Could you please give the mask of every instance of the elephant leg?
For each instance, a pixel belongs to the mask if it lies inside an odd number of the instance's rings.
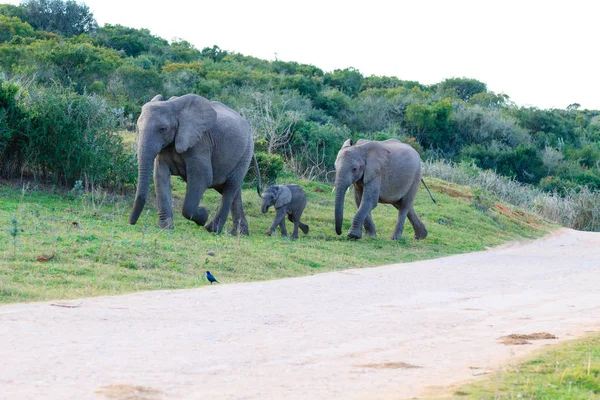
[[[171,176],[169,167],[167,163],[160,160],[160,157],[157,157],[154,162],[154,172],[155,192],[157,200],[157,206],[159,217],[158,225],[163,229],[173,229],[174,227],[173,221],[172,202],[171,192],[172,192],[170,177]]]
[[[398,209],[398,217],[391,239],[394,240],[399,240],[402,236],[406,217],[409,211],[409,208],[405,206],[402,199],[392,205]]]
[[[212,221],[205,226],[205,229],[210,232],[217,233],[221,233],[222,230],[225,224],[231,208],[236,191],[240,189],[236,188],[226,187],[223,190],[221,200],[217,211]]]
[[[276,215],[273,223],[269,229],[265,234],[270,237],[276,230],[279,225],[280,229],[283,236],[287,236],[287,233],[284,220],[286,213],[286,207],[284,206],[277,209],[276,210]]]
[[[244,235],[249,235],[249,227],[243,209],[241,194],[241,186],[233,200],[231,209],[233,224],[230,234],[235,235],[239,234]]]
[[[300,218],[299,213],[301,216],[301,212],[297,213],[299,212],[289,215],[289,216],[294,225],[293,232],[291,236],[291,238],[296,239],[298,238],[298,231],[300,220]]]
[[[419,240],[427,238],[428,232],[425,226],[419,218],[412,206],[407,215],[410,222],[413,227],[415,234],[415,239]]]
[[[397,223],[392,236],[392,240],[396,240],[401,238],[403,233],[404,225],[406,217],[410,214],[409,219],[415,229],[415,223],[413,221],[415,218],[422,227],[415,230],[415,235],[423,234],[424,226],[418,218],[413,208],[414,200],[419,187],[420,178],[416,178],[407,194],[397,202],[394,205],[399,211]],[[426,235],[426,229],[425,231],[425,237]]]
[[[352,239],[358,239],[362,237],[362,228],[373,209],[377,206],[379,197],[380,185],[380,179],[374,179],[366,185],[365,185],[362,191],[362,195],[360,198],[360,205],[356,214],[353,220],[351,228],[347,236]]]
[[[370,211],[365,219],[364,226],[367,237],[368,236],[376,237],[376,228],[372,218],[371,212]],[[355,187],[354,192],[355,201],[357,208],[360,208],[361,201],[363,193],[363,189]]]
[[[208,218],[208,211],[203,207],[199,207],[199,204],[207,187],[206,182],[195,176],[189,176],[188,174],[187,180],[186,193],[182,209],[182,214],[185,218],[194,222],[200,226],[204,226]]]
[[[295,222],[295,218],[297,218],[298,226],[301,231],[305,234],[308,234],[309,230],[309,225],[305,224],[300,221],[301,215],[302,217],[303,210],[293,215],[288,215],[288,217],[291,222]]]
[[[285,220],[285,218],[283,218],[280,223],[280,226],[279,224],[281,234],[283,237],[287,237],[288,234],[287,231]]]

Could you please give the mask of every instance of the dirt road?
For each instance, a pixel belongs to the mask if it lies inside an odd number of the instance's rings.
[[[194,290],[150,292],[67,302],[80,308],[55,307],[47,303],[0,306],[0,399],[397,399],[421,396],[433,386],[447,385],[490,371],[524,353],[556,340],[538,341],[531,345],[509,346],[498,343],[498,337],[513,333],[549,332],[567,340],[590,330],[600,329],[600,234],[563,230],[538,241],[435,260],[249,284],[215,285]]]

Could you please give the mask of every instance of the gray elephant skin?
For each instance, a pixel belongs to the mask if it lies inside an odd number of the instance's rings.
[[[287,185],[273,185],[268,187],[262,195],[262,212],[267,213],[269,207],[274,206],[276,210],[276,215],[273,224],[265,234],[271,236],[279,225],[282,236],[287,236],[287,232],[285,222],[285,217],[287,213],[289,221],[295,224],[291,238],[298,238],[298,231],[299,227],[306,235],[309,231],[309,226],[301,222],[300,219],[307,203],[306,195],[303,189],[298,185],[291,184]]]
[[[173,97],[166,101],[159,94],[143,106],[137,125],[139,137],[138,150],[138,181],[135,202],[129,218],[129,224],[136,224],[147,199],[151,174],[154,166],[154,181],[160,228],[173,229],[173,218],[170,175],[181,176],[187,184],[182,210],[183,217],[203,227],[208,219],[208,211],[199,204],[207,188],[213,188],[223,196],[213,220],[204,227],[209,231],[220,233],[231,210],[233,221],[232,233],[248,234],[249,230],[242,206],[241,185],[253,156],[254,145],[248,121],[226,105],[191,94],[179,97]]]
[[[349,238],[357,239],[362,237],[362,231],[363,225],[368,236],[376,236],[376,230],[371,213],[378,203],[391,204],[398,210],[398,219],[391,238],[395,240],[401,238],[407,216],[414,229],[416,239],[423,239],[427,236],[428,232],[416,213],[413,206],[422,176],[421,162],[419,154],[411,147],[395,139],[390,139],[383,141],[358,140],[355,145],[349,138],[343,145],[339,152],[335,163],[336,175],[334,188],[336,192],[335,205],[335,228],[338,235],[342,234],[342,226],[345,194],[350,185],[354,185],[354,197],[358,209],[348,233]]]

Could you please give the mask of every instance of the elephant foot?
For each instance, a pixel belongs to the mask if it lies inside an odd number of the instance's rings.
[[[360,239],[362,236],[363,231],[362,228],[362,224],[357,224],[353,223],[348,233],[348,238],[353,239]]]
[[[215,219],[205,226],[205,228],[206,230],[210,232],[217,233],[221,233],[223,227],[221,223],[220,225]]]
[[[249,236],[249,231],[248,227],[238,226],[239,227],[234,227],[230,230],[229,234],[232,235],[237,236],[238,234],[242,235]]]
[[[398,240],[402,238],[402,233],[398,234],[394,234],[391,236],[391,240]]]
[[[366,236],[371,237],[375,237],[377,236],[376,231],[366,231]]]
[[[292,234],[290,238],[293,239],[298,239],[299,235],[298,237],[298,234]]]
[[[302,231],[304,234],[308,234],[309,232],[309,227],[310,226],[302,224],[304,225],[300,225],[299,227]]]
[[[272,232],[270,231],[266,231],[265,234],[265,236],[272,236]]]
[[[162,229],[170,229],[168,230],[174,229],[173,219],[172,218],[169,218],[165,219],[159,219],[158,224],[158,226]]]
[[[356,240],[361,238],[362,236],[363,235],[359,232],[360,233],[352,232],[352,231],[348,233],[347,237],[350,239]]]
[[[417,232],[415,232],[415,239],[417,240],[421,240],[426,238],[428,234],[428,232],[424,227],[423,230],[421,230]]]
[[[204,207],[200,207],[192,213],[187,213],[184,209],[183,215],[185,218],[190,220],[194,222],[198,225],[200,226],[204,226],[208,218],[208,212]]]

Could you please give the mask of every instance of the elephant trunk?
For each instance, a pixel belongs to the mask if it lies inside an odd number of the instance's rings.
[[[135,225],[144,207],[148,194],[154,159],[158,152],[148,151],[147,147],[140,147],[138,155],[138,178],[136,194],[134,205],[131,213],[129,217],[129,224]]]
[[[336,182],[335,187],[334,185],[336,195],[335,196],[335,227],[337,235],[341,235],[342,231],[344,204],[346,192],[349,185],[342,184]]]

